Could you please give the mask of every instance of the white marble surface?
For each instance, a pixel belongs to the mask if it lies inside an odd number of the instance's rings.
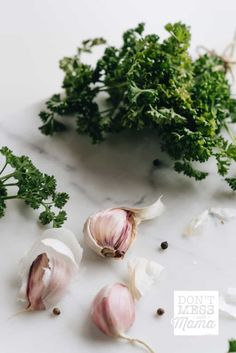
[[[89,319],[90,305],[95,294],[103,285],[117,281],[125,281],[127,259],[133,256],[144,256],[157,261],[166,268],[158,284],[137,304],[137,319],[129,334],[144,339],[159,353],[189,353],[210,352],[219,353],[226,352],[228,339],[236,336],[236,321],[221,314],[219,336],[209,337],[175,337],[170,321],[173,315],[173,291],[193,289],[200,290],[222,290],[230,286],[236,287],[235,227],[236,220],[224,225],[218,224],[208,226],[203,234],[185,239],[182,235],[183,228],[192,217],[209,206],[235,207],[235,196],[216,174],[212,165],[210,177],[199,184],[173,172],[166,157],[159,152],[155,142],[156,136],[146,134],[110,136],[105,143],[95,146],[85,137],[80,137],[74,132],[50,138],[41,135],[37,129],[39,123],[37,115],[42,105],[41,100],[58,89],[61,77],[56,65],[62,55],[71,54],[81,38],[97,35],[103,35],[118,43],[121,32],[141,20],[148,22],[148,29],[154,31],[169,20],[181,19],[194,27],[194,45],[200,43],[222,50],[231,37],[235,27],[236,1],[179,1],[174,7],[174,2],[169,1],[159,4],[155,1],[146,2],[122,1],[118,3],[107,1],[70,1],[65,8],[62,1],[24,1],[17,3],[9,0],[1,13],[1,39],[3,63],[0,67],[1,81],[0,145],[7,145],[18,154],[28,154],[40,169],[57,177],[59,189],[71,195],[67,208],[69,217],[66,226],[74,231],[84,249],[84,256],[78,278],[60,304],[62,316],[52,318],[48,311],[8,318],[21,308],[16,299],[19,284],[17,274],[18,262],[23,254],[40,235],[42,228],[37,225],[37,214],[18,202],[9,202],[6,217],[0,220],[1,227],[0,266],[0,353],[78,353],[92,353],[143,352],[142,348],[109,339],[94,328]],[[95,210],[116,205],[147,205],[162,194],[167,209],[163,217],[140,225],[138,239],[123,261],[104,261],[84,246],[82,236],[83,221]],[[152,168],[151,162],[156,156],[165,162],[159,170]],[[166,314],[161,318],[155,317],[155,311],[160,306],[166,309]],[[170,245],[167,251],[159,252],[159,245],[166,239]],[[16,10],[11,11],[13,2]],[[79,22],[75,14],[77,10]]]
[[[5,218],[1,219],[0,276],[0,296],[1,304],[0,327],[0,351],[6,353],[20,352],[25,353],[78,352],[137,352],[143,349],[121,342],[115,342],[102,335],[91,324],[89,319],[90,305],[95,294],[103,285],[117,281],[124,281],[126,273],[126,260],[133,256],[143,256],[157,261],[165,267],[165,271],[157,285],[137,304],[137,319],[129,334],[145,339],[159,352],[167,353],[178,347],[177,351],[183,353],[187,352],[196,353],[205,351],[217,353],[226,351],[227,339],[235,335],[236,321],[224,316],[220,316],[220,335],[213,337],[175,337],[170,321],[173,315],[173,291],[193,289],[200,290],[222,290],[227,287],[236,285],[235,228],[236,220],[224,225],[219,224],[211,225],[201,235],[185,238],[182,235],[183,228],[192,217],[203,209],[210,206],[235,206],[235,196],[218,177],[213,171],[207,181],[197,183],[178,175],[171,170],[165,157],[157,151],[154,135],[120,136],[110,136],[107,142],[97,146],[91,145],[89,140],[72,133],[50,138],[41,135],[37,130],[37,115],[40,105],[34,105],[28,109],[0,120],[0,139],[2,145],[7,145],[18,153],[28,154],[41,169],[48,173],[53,173],[57,177],[59,189],[67,191],[71,196],[67,209],[69,215],[66,226],[73,230],[84,248],[84,256],[79,277],[61,303],[61,316],[52,318],[48,312],[43,312],[19,316],[8,320],[21,306],[16,301],[18,286],[17,268],[19,259],[40,234],[41,230],[36,221],[37,215],[19,202],[10,202]],[[147,205],[162,194],[166,209],[165,214],[157,220],[150,221],[140,226],[138,238],[123,261],[105,261],[97,256],[84,246],[82,238],[82,225],[87,216],[97,209],[120,205]],[[156,170],[151,166],[151,160],[157,156],[165,161],[162,169]],[[156,308],[162,306],[167,312],[161,319],[155,316]],[[166,252],[159,251],[159,245],[166,239],[170,245]],[[16,121],[21,122],[14,131],[10,128]]]

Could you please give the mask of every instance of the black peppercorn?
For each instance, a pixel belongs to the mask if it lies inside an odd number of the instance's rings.
[[[158,308],[157,311],[157,315],[162,316],[165,312],[166,311],[162,308]]]
[[[58,314],[59,316],[61,312],[59,308],[56,307],[52,309],[54,310],[52,311],[54,315],[58,316]]]
[[[168,248],[168,243],[169,242],[165,241],[161,243],[161,248],[164,250]]]
[[[158,159],[154,159],[152,163],[153,163],[153,166],[158,167],[161,165],[161,161]]]

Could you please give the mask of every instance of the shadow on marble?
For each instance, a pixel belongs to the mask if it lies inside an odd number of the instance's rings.
[[[37,115],[44,105],[42,101],[29,107],[26,111],[21,114],[24,121],[21,125],[21,135],[26,136],[25,141],[29,147],[40,155],[50,159],[54,162],[58,162],[63,163],[65,169],[71,174],[75,175],[83,169],[83,173],[90,176],[95,184],[101,185],[112,182],[120,192],[127,187],[124,184],[125,180],[129,187],[132,183],[132,188],[137,190],[141,183],[145,183],[149,189],[153,192],[159,193],[163,188],[172,193],[190,192],[194,192],[196,188],[192,180],[173,171],[172,167],[173,163],[169,157],[161,151],[156,132],[150,131],[134,132],[130,131],[126,131],[119,134],[112,134],[107,136],[107,140],[99,144],[94,145],[88,137],[77,134],[70,124],[68,132],[60,133],[50,137],[46,137],[39,132],[38,128],[40,125],[40,121]],[[151,162],[156,158],[160,159],[161,163],[161,167],[154,167]],[[145,197],[138,195],[138,199],[135,200],[136,205],[145,201]],[[11,133],[13,138],[21,138],[17,132]],[[27,136],[27,131],[32,132]],[[123,198],[123,202],[129,201]],[[119,188],[119,181],[121,184]]]

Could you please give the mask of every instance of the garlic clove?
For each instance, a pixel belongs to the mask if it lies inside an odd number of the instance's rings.
[[[157,263],[158,262],[148,260],[145,258],[140,257],[136,257],[128,262],[129,278],[129,282],[128,287],[134,298],[134,299],[138,300],[147,292],[157,279],[163,271],[164,267]]]
[[[28,302],[28,310],[39,310],[47,308],[59,301],[65,292],[72,278],[77,272],[82,256],[82,250],[75,236],[71,231],[62,228],[58,229],[48,229],[43,233],[40,239],[36,241],[28,253],[23,258],[20,263],[20,274],[22,282],[19,294],[19,300],[26,302]]]
[[[155,353],[154,352],[147,343],[142,340],[135,338],[129,337],[125,334],[128,330],[133,324],[135,319],[135,302],[133,297],[127,286],[117,283],[116,284],[104,287],[99,292],[95,298],[93,302],[92,309],[92,319],[94,323],[100,331],[102,331],[105,335],[126,340],[131,343],[136,343],[142,345],[145,349],[151,353]]]
[[[98,212],[88,218],[84,226],[84,233],[85,239],[88,245],[98,254],[104,257],[113,257],[118,258],[123,257],[126,252],[133,241],[136,235],[136,225],[135,220],[132,214],[122,209],[113,208]]]
[[[42,293],[44,290],[44,280],[43,280],[45,273],[45,269],[49,270],[50,269],[49,264],[49,260],[46,253],[45,253],[38,255],[31,265],[28,278],[27,289],[26,293],[29,305],[28,304],[28,309],[33,310],[40,310],[45,308],[45,306],[42,299]]]
[[[95,325],[106,335],[115,337],[119,337],[129,329],[132,325],[134,321],[135,317],[135,305],[134,300],[129,290],[125,285],[118,283],[102,288],[94,299],[92,307],[92,319]]]
[[[116,208],[112,208],[98,212],[92,215],[86,220],[83,231],[84,233],[85,240],[90,248],[103,257],[123,258],[125,254],[135,239],[137,234],[137,227],[140,222],[159,216],[164,211],[164,207],[160,197],[155,203],[148,207],[142,208],[130,208],[124,207]]]
[[[44,281],[45,285],[45,289],[42,295],[42,300],[44,304],[46,309],[50,308],[59,302],[66,292],[70,283],[72,279],[77,273],[77,268],[69,264],[64,258],[59,255],[52,255],[49,262],[50,268],[50,272],[45,272]]]

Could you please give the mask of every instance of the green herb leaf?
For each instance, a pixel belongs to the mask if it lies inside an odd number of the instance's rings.
[[[228,183],[232,190],[236,191],[236,178],[227,178],[225,179],[227,183]]]
[[[65,211],[60,211],[56,213],[55,208],[62,209],[69,198],[68,194],[64,193],[59,193],[55,190],[57,185],[54,176],[50,176],[39,171],[33,164],[29,157],[25,156],[15,156],[9,148],[5,147],[1,147],[0,152],[5,158],[5,162],[0,172],[0,218],[5,215],[6,204],[6,200],[15,199],[19,199],[23,200],[25,204],[29,205],[32,209],[44,209],[40,214],[39,219],[44,225],[53,222],[55,227],[60,227],[66,219],[66,215]],[[10,191],[12,187],[17,188],[16,194],[11,195]],[[11,171],[7,173],[5,171],[7,166]]]
[[[235,353],[236,351],[236,340],[233,339],[229,341],[229,349],[228,353]]]

